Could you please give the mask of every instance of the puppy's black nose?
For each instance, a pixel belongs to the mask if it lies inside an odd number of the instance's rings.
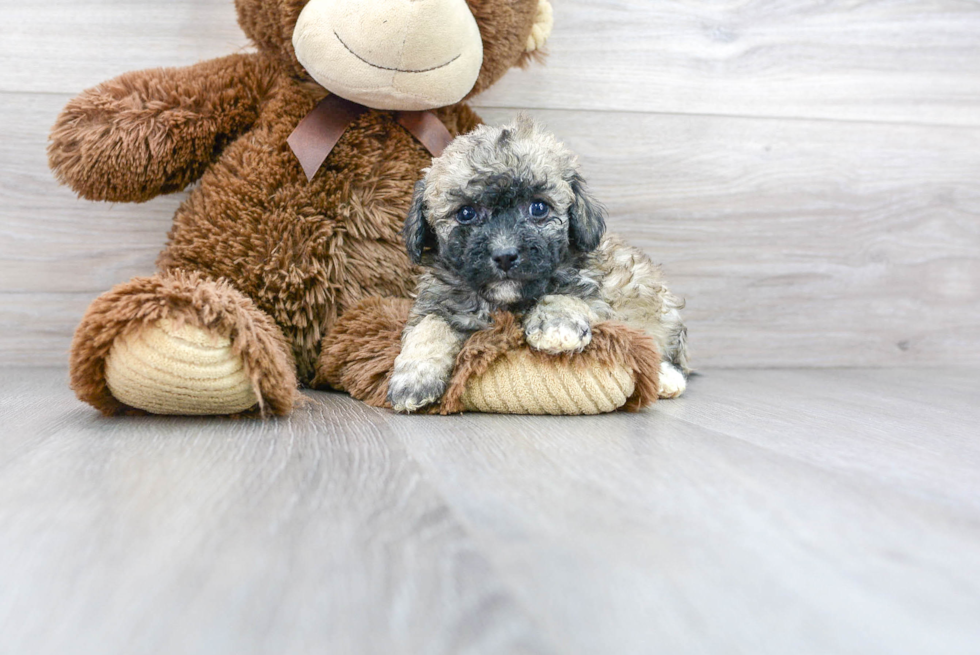
[[[496,264],[498,268],[505,272],[509,270],[518,263],[519,257],[517,248],[512,247],[492,251],[491,257]]]

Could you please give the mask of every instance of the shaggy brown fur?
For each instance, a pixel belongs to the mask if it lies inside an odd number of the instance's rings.
[[[107,415],[132,411],[112,396],[105,382],[105,362],[115,338],[165,318],[173,320],[176,328],[185,323],[200,328],[210,329],[229,336],[233,353],[240,356],[253,386],[260,394],[257,403],[263,411],[277,415],[289,414],[297,395],[294,362],[283,334],[268,315],[258,310],[252,301],[237,291],[228,282],[213,282],[196,273],[176,272],[170,275],[138,278],[117,286],[94,301],[76,332],[71,351],[71,385],[80,399],[89,403]]]
[[[551,361],[574,369],[607,368],[616,363],[622,364],[634,372],[635,390],[622,409],[636,412],[657,400],[660,357],[650,337],[621,323],[605,322],[594,325],[592,343],[582,352],[553,356],[528,348],[520,322],[511,312],[495,313],[493,326],[470,337],[457,357],[452,380],[440,404],[428,409],[429,413],[449,414],[463,412],[462,397],[469,380],[483,374],[500,357],[513,350],[522,350],[532,358]],[[345,313],[327,338],[319,360],[317,382],[344,391],[370,405],[378,407],[391,407],[386,399],[388,382],[400,349],[401,332],[408,318],[412,303],[402,299],[368,299]]]
[[[324,341],[317,367],[317,375],[312,386],[328,386],[335,389],[347,391],[351,396],[375,407],[385,406],[388,382],[393,368],[393,364],[401,349],[401,334],[412,305],[411,300],[369,298],[347,311]]]
[[[200,177],[226,145],[253,125],[258,117],[261,99],[268,94],[277,72],[270,62],[255,55],[233,55],[201,63],[189,69],[160,69],[127,73],[87,91],[69,102],[52,130],[49,148],[49,163],[59,181],[70,186],[86,199],[119,202],[142,202],[161,194],[179,191]]]
[[[58,179],[89,199],[138,202],[200,182],[177,212],[167,246],[158,259],[159,275],[120,287],[96,300],[84,319],[72,353],[72,376],[80,396],[105,410],[113,406],[99,376],[113,335],[145,320],[142,302],[160,308],[159,315],[200,322],[188,303],[186,316],[170,304],[166,291],[174,280],[182,280],[187,294],[195,284],[239,292],[256,325],[276,324],[289,345],[300,382],[311,382],[320,343],[340,314],[368,296],[408,296],[416,278],[399,235],[419,172],[430,163],[430,154],[386,111],[368,110],[350,126],[311,183],[285,141],[293,129],[326,93],[298,65],[291,43],[292,28],[306,0],[236,0],[240,24],[259,48],[256,54],[235,55],[180,69],[159,69],[129,73],[84,92],[68,104],[52,129],[48,160]],[[525,62],[524,45],[532,25],[537,0],[468,0],[483,35],[485,59],[473,93],[487,88],[511,66]],[[481,121],[464,103],[435,110],[454,136],[472,129]],[[293,379],[262,358],[252,362],[264,393],[273,384],[293,384]],[[280,388],[264,398],[273,407],[294,391]],[[85,345],[101,331],[98,348]]]

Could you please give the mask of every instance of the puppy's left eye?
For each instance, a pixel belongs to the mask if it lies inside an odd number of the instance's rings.
[[[534,218],[540,220],[546,218],[550,212],[550,208],[548,204],[543,201],[538,200],[531,203],[529,210],[530,215]]]

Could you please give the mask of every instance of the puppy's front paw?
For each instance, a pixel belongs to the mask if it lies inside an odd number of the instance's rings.
[[[527,343],[533,348],[551,354],[559,354],[565,352],[578,352],[584,349],[591,341],[592,336],[590,324],[587,316],[581,315],[551,315],[545,312],[533,312],[525,323],[525,336]]]
[[[667,362],[661,362],[658,384],[658,396],[665,399],[679,397],[686,389],[686,379],[683,373],[671,364]]]
[[[447,386],[447,381],[441,376],[432,371],[427,371],[423,368],[412,367],[405,370],[396,368],[389,383],[388,400],[396,412],[407,413],[414,412],[441,399]]]

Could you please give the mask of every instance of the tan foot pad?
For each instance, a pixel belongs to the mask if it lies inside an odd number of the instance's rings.
[[[184,415],[212,415],[242,412],[256,405],[257,398],[240,358],[232,352],[230,338],[188,325],[176,326],[165,319],[133,333],[115,339],[105,363],[105,378],[109,389],[116,398],[127,405],[155,414]]]
[[[482,375],[468,379],[461,401],[465,410],[492,413],[563,415],[597,414],[612,412],[623,406],[636,390],[633,374],[626,366],[618,365],[576,370],[534,357],[525,351],[513,351],[494,361]]]

